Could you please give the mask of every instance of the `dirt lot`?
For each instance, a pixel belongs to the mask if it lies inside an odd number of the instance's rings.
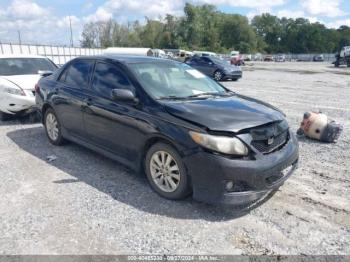
[[[243,79],[238,82],[225,82],[224,84],[237,91],[269,102],[279,107],[287,114],[291,127],[295,131],[304,112],[308,110],[321,110],[344,125],[344,131],[338,144],[325,144],[301,138],[300,143],[301,167],[272,198],[262,205],[248,213],[241,213],[235,210],[214,207],[195,202],[191,198],[180,202],[173,202],[162,199],[152,192],[145,180],[137,176],[117,163],[74,144],[56,148],[49,144],[42,125],[16,121],[0,123],[0,173],[2,182],[0,186],[0,254],[127,254],[137,253],[178,254],[350,254],[350,68],[334,69],[323,63],[260,63],[246,66]],[[46,158],[53,155],[58,158],[49,163]]]

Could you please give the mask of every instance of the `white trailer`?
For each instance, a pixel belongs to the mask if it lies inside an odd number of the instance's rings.
[[[107,54],[126,55],[145,56],[153,56],[153,53],[151,48],[133,48],[115,47],[111,47],[102,51],[103,54]]]

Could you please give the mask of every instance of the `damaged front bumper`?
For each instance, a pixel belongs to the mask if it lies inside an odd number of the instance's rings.
[[[0,111],[9,114],[26,113],[30,113],[36,110],[35,98],[34,94],[30,91],[25,90],[26,95],[24,96],[10,94],[2,92],[0,98]]]
[[[290,132],[290,139],[282,148],[270,154],[262,155],[264,154],[257,155],[252,159],[237,159],[202,151],[189,156],[185,157],[185,164],[191,177],[194,199],[208,203],[219,204],[239,205],[251,203],[262,198],[271,192],[278,189],[294,172],[298,166],[299,153],[297,140],[294,135]],[[234,185],[231,189],[227,189],[228,181]]]
[[[235,71],[233,72],[225,72],[223,78],[223,80],[234,79],[234,80],[242,78],[242,72],[240,71]]]

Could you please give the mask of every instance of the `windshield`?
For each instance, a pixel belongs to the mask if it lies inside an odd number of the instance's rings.
[[[38,74],[38,71],[54,71],[56,68],[54,64],[49,60],[44,58],[0,58],[0,75],[4,75],[8,76],[13,75],[27,75]]]
[[[222,95],[229,92],[213,80],[196,70],[185,64],[168,61],[158,61],[156,62],[150,62],[129,64],[130,67],[147,93],[148,93],[156,99],[167,99],[185,98],[203,95]]]
[[[229,61],[222,59],[218,57],[209,57],[210,60],[216,64],[220,64],[221,65],[226,66],[230,65]]]

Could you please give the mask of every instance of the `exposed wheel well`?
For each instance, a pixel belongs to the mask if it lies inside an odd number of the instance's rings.
[[[144,170],[145,166],[145,161],[146,155],[148,151],[154,144],[159,143],[164,143],[169,145],[174,148],[174,149],[178,151],[177,149],[170,140],[167,139],[162,137],[153,137],[148,140],[147,141],[143,149],[141,159],[141,164],[140,166],[141,170]],[[141,172],[144,174],[145,176],[145,172]]]
[[[147,141],[145,145],[142,153],[141,160],[140,170],[142,175],[146,176],[145,169],[145,165],[146,155],[148,151],[154,144],[159,143],[163,143],[167,144],[175,149],[182,158],[182,155],[174,144],[168,139],[161,137],[152,137]],[[190,187],[192,187],[192,180],[190,175],[188,175],[189,183]],[[183,163],[184,166],[187,172],[187,167],[185,163]]]
[[[42,119],[43,124],[44,123],[44,119],[46,111],[50,108],[52,108],[51,105],[47,104],[44,104],[43,108],[42,106],[42,112],[41,110],[42,117],[41,115]]]
[[[214,75],[218,72],[220,72],[222,75],[223,73],[221,69],[218,69],[214,71]]]

